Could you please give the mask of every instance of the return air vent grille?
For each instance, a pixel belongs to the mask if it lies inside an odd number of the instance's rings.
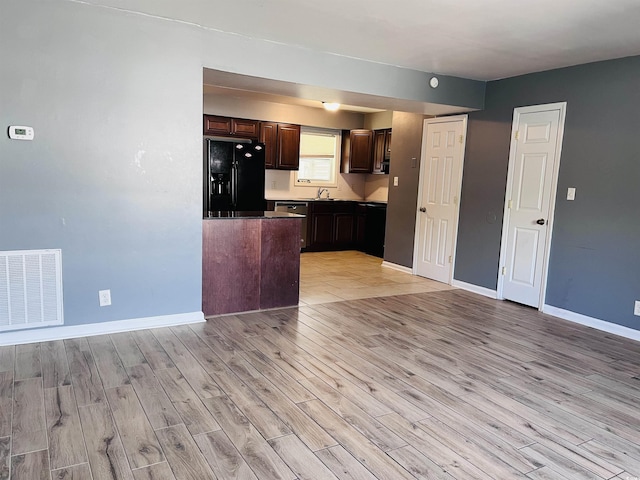
[[[63,324],[61,250],[42,250],[8,251],[0,252],[0,331],[14,330],[37,327]]]

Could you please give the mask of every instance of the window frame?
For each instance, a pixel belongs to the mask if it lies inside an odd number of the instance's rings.
[[[329,181],[305,179],[300,179],[299,174],[299,170],[295,170],[295,187],[338,187],[338,175],[340,172],[341,152],[342,138],[342,131],[338,129],[302,126],[301,129],[301,136],[306,133],[309,134],[323,134],[335,137],[335,147],[332,177]],[[299,156],[300,164],[302,163],[303,156],[300,152]]]

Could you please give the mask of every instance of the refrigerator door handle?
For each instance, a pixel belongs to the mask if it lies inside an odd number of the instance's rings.
[[[232,196],[231,200],[234,210],[237,206],[238,188],[238,168],[237,161],[234,160],[232,164],[231,175],[232,189],[231,187]]]

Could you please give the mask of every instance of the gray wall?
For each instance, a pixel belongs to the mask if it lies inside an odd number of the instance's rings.
[[[35,126],[34,142],[10,141],[5,134],[0,137],[0,250],[62,248],[65,310],[65,321],[68,325],[201,311],[201,177],[202,67],[375,95],[480,107],[483,101],[484,83],[442,77],[437,99],[427,86],[428,74],[202,29],[192,25],[75,1],[55,0],[1,0],[0,7],[0,123],[5,130],[11,124]],[[111,288],[113,306],[98,308],[97,290]]]
[[[424,116],[412,113],[394,112],[392,123],[393,133],[392,137],[388,202],[384,259],[389,262],[408,267],[412,267],[413,258],[414,236],[419,179],[422,136]],[[398,176],[398,187],[393,186],[393,179]]]
[[[64,2],[3,1],[0,10],[0,123],[4,131],[11,124],[34,126],[36,138],[31,142],[11,141],[5,133],[0,138],[0,250],[51,248],[62,248],[65,315],[67,325],[201,311],[200,165],[193,160],[200,157],[201,69],[197,57],[182,54],[198,44],[162,22]],[[97,305],[99,289],[111,289],[113,306],[101,308]]]
[[[496,289],[504,197],[509,150],[509,140],[513,109],[520,106],[567,101],[567,113],[561,158],[546,300],[546,304],[640,330],[640,318],[633,316],[634,301],[640,298],[640,255],[637,248],[640,235],[640,143],[637,138],[640,127],[640,90],[637,85],[640,74],[640,56],[573,67],[492,82],[487,85],[486,110],[470,114],[461,203],[461,212],[455,278],[492,289]],[[566,201],[567,187],[577,187],[576,201]]]

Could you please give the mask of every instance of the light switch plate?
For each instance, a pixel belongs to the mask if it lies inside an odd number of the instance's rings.
[[[635,301],[634,310],[634,315],[639,316],[640,316],[640,301]]]
[[[399,184],[399,179],[396,175],[394,178],[393,176],[393,186],[398,186]]]
[[[569,187],[567,191],[567,200],[575,200],[576,188],[572,187]]]

